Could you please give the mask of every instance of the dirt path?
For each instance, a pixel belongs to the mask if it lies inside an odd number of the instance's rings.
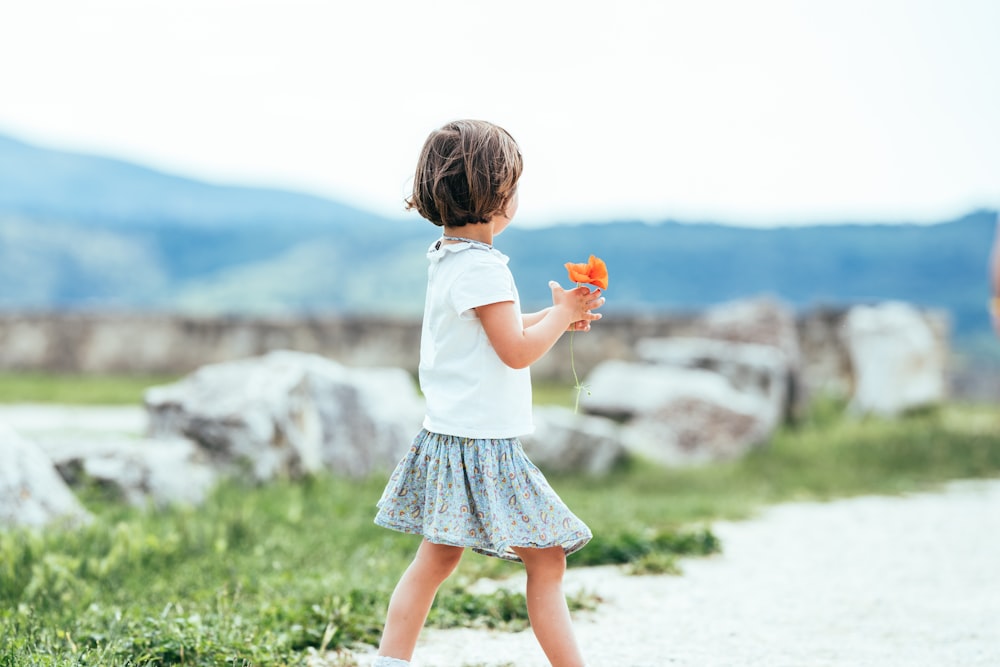
[[[942,492],[896,497],[864,497],[825,503],[799,503],[774,506],[752,521],[714,524],[726,552],[714,558],[684,560],[684,576],[627,576],[615,567],[572,569],[567,576],[567,588],[594,591],[605,600],[596,611],[575,616],[576,628],[591,667],[804,667],[983,667],[1000,665],[1000,480],[950,483]],[[415,656],[414,667],[504,666],[541,667],[548,665],[531,634],[425,629]],[[369,656],[359,656],[362,665],[368,664]]]

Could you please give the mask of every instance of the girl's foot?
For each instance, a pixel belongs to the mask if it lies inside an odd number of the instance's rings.
[[[372,666],[373,667],[409,667],[410,663],[407,661],[402,660],[385,656],[377,656]]]

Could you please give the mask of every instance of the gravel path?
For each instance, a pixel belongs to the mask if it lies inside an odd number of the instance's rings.
[[[725,552],[713,558],[684,560],[684,576],[627,576],[615,567],[573,569],[567,573],[567,588],[596,592],[604,601],[597,610],[574,617],[578,635],[591,667],[804,667],[994,667],[1000,664],[1000,480],[954,482],[939,492],[897,497],[863,497],[823,503],[797,503],[774,506],[751,521],[714,523]],[[521,633],[426,629],[415,654],[414,667],[543,667],[548,665],[529,630]]]

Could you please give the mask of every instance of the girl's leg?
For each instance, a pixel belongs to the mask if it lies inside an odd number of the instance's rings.
[[[402,576],[391,597],[384,629],[379,648],[379,655],[410,661],[417,640],[439,586],[454,570],[461,558],[464,548],[431,543],[424,539],[421,544],[414,559]]]
[[[560,547],[540,549],[514,547],[514,551],[520,556],[525,565],[527,573],[527,589],[526,593],[529,618],[534,633],[549,661],[553,667],[583,667],[584,662],[574,635],[567,605],[562,586],[563,575],[566,567],[565,551]]]

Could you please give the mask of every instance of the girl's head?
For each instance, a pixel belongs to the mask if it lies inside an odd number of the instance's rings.
[[[523,168],[522,156],[515,141],[504,129],[485,121],[473,120],[459,120],[447,124],[431,133],[425,143],[417,165],[412,194],[406,201],[407,210],[415,208],[422,216],[439,226],[460,227],[467,224],[486,223],[495,215],[504,213],[515,197],[517,184]]]

